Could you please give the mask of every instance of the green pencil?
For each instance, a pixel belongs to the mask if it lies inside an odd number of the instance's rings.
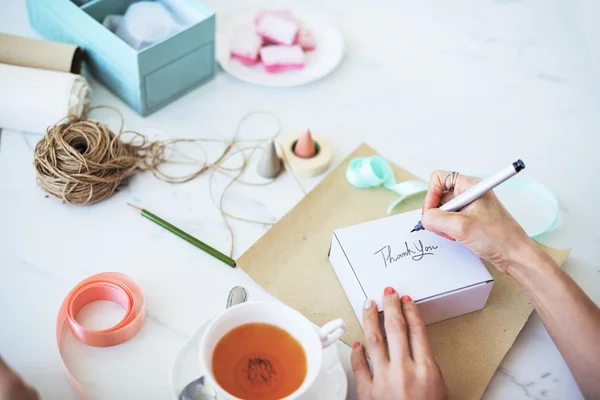
[[[201,241],[152,213],[147,210],[128,203],[127,204],[138,211],[141,215],[164,228],[195,246],[223,262],[231,267],[236,268],[236,261]]]

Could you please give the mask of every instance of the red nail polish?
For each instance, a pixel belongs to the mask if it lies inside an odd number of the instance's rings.
[[[444,233],[443,233],[440,235],[447,239],[451,241],[455,241],[455,239],[448,235]]]
[[[357,341],[353,343],[352,348],[355,349],[360,346],[360,342]]]
[[[393,289],[395,288],[390,287],[386,287],[384,290],[384,295],[388,296],[389,295],[395,294],[397,292]]]
[[[401,302],[403,303],[407,303],[411,301],[411,300],[410,296],[406,295],[405,295],[401,297]]]

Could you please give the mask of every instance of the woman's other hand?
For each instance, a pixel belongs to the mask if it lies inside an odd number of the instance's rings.
[[[35,389],[27,384],[6,364],[4,362],[0,356],[0,400],[38,400],[38,395]]]
[[[407,296],[400,297],[392,287],[384,290],[383,302],[385,330],[387,334],[387,347],[380,329],[378,308],[375,302],[368,298],[363,308],[363,322],[365,334],[365,346],[357,342],[353,345],[351,358],[353,371],[356,377],[358,395],[360,400],[385,400],[414,399],[435,400],[447,398],[447,389],[439,368],[430,350],[425,327],[415,303]],[[369,355],[373,369],[371,373],[365,354],[365,348]]]

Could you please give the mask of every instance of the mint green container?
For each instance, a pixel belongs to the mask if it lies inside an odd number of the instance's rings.
[[[200,20],[182,31],[158,43],[139,51],[131,47],[102,25],[104,18],[111,14],[124,14],[128,6],[137,0],[94,0],[82,5],[79,0],[26,0],[30,22],[36,31],[48,39],[75,44],[84,49],[87,54],[87,65],[92,74],[140,115],[144,116],[156,111],[214,77],[216,69],[215,54],[215,13],[196,0],[179,0],[187,5],[192,12],[200,16]]]

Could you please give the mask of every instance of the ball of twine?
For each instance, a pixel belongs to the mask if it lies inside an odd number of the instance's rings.
[[[38,180],[42,189],[52,197],[72,205],[86,205],[96,203],[111,196],[123,181],[135,172],[139,165],[138,152],[146,144],[138,145],[124,142],[104,125],[94,120],[77,120],[71,119],[48,128],[45,136],[37,143],[34,153],[34,164]]]
[[[273,141],[281,132],[281,123],[275,114],[267,111],[253,111],[243,116],[230,139],[210,138],[178,138],[152,142],[139,132],[123,130],[124,122],[122,114],[111,106],[96,106],[114,110],[122,120],[117,135],[99,121],[88,119],[69,119],[49,128],[44,136],[37,144],[34,151],[34,164],[39,184],[48,195],[70,205],[87,205],[96,203],[110,197],[124,181],[139,169],[151,172],[157,179],[169,183],[176,184],[188,182],[210,170],[208,190],[214,204],[219,210],[231,237],[229,256],[233,257],[234,243],[234,233],[228,218],[263,225],[274,225],[273,221],[263,221],[232,214],[224,209],[225,194],[234,183],[251,186],[263,186],[273,183],[275,179],[264,182],[251,182],[242,178],[250,159],[257,149],[264,150],[256,143]],[[244,123],[254,116],[271,116],[276,123],[276,132],[270,136],[261,138],[237,139]],[[183,175],[171,176],[161,169],[162,164],[186,164],[195,166],[193,171]],[[190,158],[173,148],[177,143],[197,145],[204,157],[199,160]],[[213,193],[212,180],[216,171],[230,178],[228,183],[216,199]],[[223,143],[224,149],[212,162],[208,162],[207,154],[201,143]],[[225,165],[227,160],[238,155],[242,161],[238,166]],[[302,191],[307,192],[293,172],[293,177]],[[284,156],[283,161],[289,171],[288,164]],[[180,155],[179,159],[168,156]],[[126,134],[130,140],[124,140]]]

